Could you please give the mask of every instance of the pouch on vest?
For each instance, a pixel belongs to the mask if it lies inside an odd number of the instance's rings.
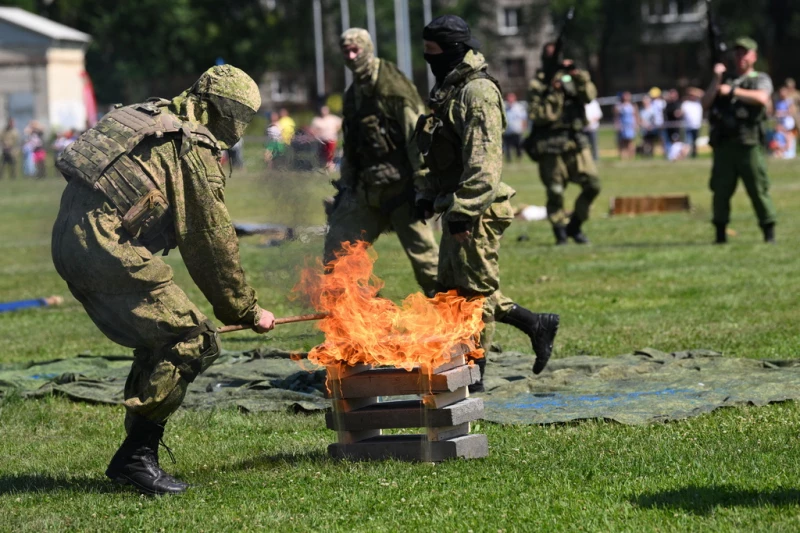
[[[360,122],[361,138],[372,150],[374,157],[380,158],[386,156],[397,148],[392,141],[386,130],[382,125],[380,119],[374,115],[363,118]]]
[[[140,240],[150,251],[162,249],[167,251],[174,246],[171,228],[171,219],[168,202],[159,189],[151,189],[148,193],[138,200],[127,212],[122,219],[122,226],[130,235]]]

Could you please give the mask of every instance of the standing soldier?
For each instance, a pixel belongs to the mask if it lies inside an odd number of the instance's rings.
[[[340,179],[334,184],[339,191],[329,209],[329,230],[325,240],[324,262],[332,261],[343,242],[362,240],[372,243],[384,232],[395,231],[411,262],[417,282],[427,295],[435,293],[438,249],[431,226],[414,219],[414,179],[422,175],[422,159],[412,138],[417,120],[425,112],[423,103],[414,85],[390,62],[376,58],[371,37],[365,29],[353,28],[343,33],[340,43],[346,66],[353,71],[355,81],[346,91],[344,105],[344,155]]]
[[[525,144],[533,161],[538,161],[540,177],[546,190],[548,217],[552,225],[557,245],[566,244],[568,236],[581,245],[589,242],[582,230],[582,225],[589,218],[591,204],[600,192],[600,183],[589,140],[584,131],[588,124],[584,107],[597,97],[597,91],[587,71],[577,69],[572,61],[566,59],[563,64],[547,67],[557,60],[555,43],[547,43],[542,51],[542,67],[530,84],[528,97],[532,134]],[[564,210],[564,191],[570,181],[577,184],[583,189],[576,201],[573,213],[569,218]],[[551,78],[547,71],[554,71]]]
[[[501,180],[503,159],[502,138],[506,125],[503,100],[498,84],[487,72],[487,64],[466,22],[457,16],[445,15],[435,19],[423,30],[425,57],[436,79],[429,103],[433,113],[420,119],[417,139],[430,171],[429,175],[421,177],[417,184],[417,211],[420,218],[426,219],[439,212],[442,216],[443,232],[439,255],[438,281],[442,291],[455,289],[461,297],[485,297],[483,318],[486,325],[480,341],[488,353],[497,320],[520,329],[529,336],[536,356],[533,372],[539,374],[549,361],[560,318],[554,314],[536,314],[516,304],[500,292],[498,254],[501,236],[514,217],[510,199],[516,192]],[[483,369],[486,358],[479,360]]]
[[[259,88],[251,78],[237,68],[223,64],[206,71],[191,88],[172,100],[155,99],[113,110],[65,150],[56,165],[68,181],[52,236],[52,254],[56,269],[97,326],[113,341],[134,349],[134,360],[124,389],[127,436],[105,471],[108,477],[147,494],[183,493],[189,486],[164,472],[159,465],[158,448],[168,417],[178,409],[191,382],[218,358],[220,351],[216,328],[173,281],[172,269],[154,253],[178,246],[190,275],[212,305],[217,318],[226,324],[245,324],[262,333],[273,328],[274,316],[260,307],[240,265],[237,239],[224,200],[225,175],[220,164],[221,152],[235,144],[260,106]]]
[[[767,115],[773,89],[771,78],[766,73],[754,71],[754,65],[757,59],[757,43],[751,38],[743,37],[736,40],[734,52],[737,77],[729,82],[722,82],[727,67],[721,63],[715,65],[713,79],[702,99],[703,107],[708,111],[711,128],[710,141],[713,148],[713,164],[710,182],[710,187],[713,193],[713,223],[716,229],[716,244],[727,243],[726,229],[730,216],[730,200],[734,193],[740,176],[750,198],[763,233],[764,242],[775,243],[774,229],[776,221],[776,211],[769,193],[770,185],[763,148]]]

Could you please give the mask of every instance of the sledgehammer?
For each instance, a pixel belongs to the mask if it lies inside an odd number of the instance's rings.
[[[274,323],[276,326],[285,324],[309,321],[312,321],[324,319],[331,315],[327,313],[319,313],[315,314],[300,315],[274,319]],[[248,329],[252,329],[252,326],[242,325],[231,325],[218,328],[218,333],[221,334],[244,330]]]

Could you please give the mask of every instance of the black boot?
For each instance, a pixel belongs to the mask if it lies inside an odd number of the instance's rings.
[[[485,391],[483,381],[485,373],[486,363],[486,354],[484,357],[480,359],[475,360],[475,364],[479,367],[481,377],[479,381],[475,383],[468,386],[469,393],[476,393]]]
[[[770,223],[762,226],[762,230],[764,237],[764,242],[766,243],[775,244],[775,237],[774,233],[775,223]]]
[[[530,338],[536,359],[533,369],[534,374],[540,374],[547,364],[551,355],[554,340],[559,326],[560,318],[558,314],[536,314],[523,307],[515,304],[507,314],[499,321],[513,326],[527,334]]]
[[[553,232],[556,240],[555,245],[563,245],[567,244],[567,237],[566,226],[559,224],[555,224],[553,227]]]
[[[160,468],[158,458],[158,445],[164,431],[164,427],[141,417],[136,417],[131,427],[128,435],[112,459],[105,473],[107,477],[120,484],[132,486],[141,493],[149,495],[178,494],[185,492],[189,485],[169,475]]]
[[[726,224],[715,224],[716,234],[715,244],[727,244],[727,237]]]
[[[585,234],[583,234],[581,228],[583,222],[576,218],[572,218],[569,223],[566,227],[566,235],[574,240],[578,244],[589,244],[589,241]]]

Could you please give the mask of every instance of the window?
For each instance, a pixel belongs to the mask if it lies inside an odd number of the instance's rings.
[[[647,0],[642,3],[642,15],[644,20],[652,24],[665,23],[688,22],[697,22],[703,19],[706,13],[706,3],[702,0]]]
[[[525,68],[526,64],[524,58],[510,58],[505,60],[505,64],[506,74],[507,78],[514,79],[525,78],[526,76]]]
[[[521,8],[517,7],[503,7],[498,10],[498,33],[501,35],[515,35],[519,33],[520,29],[520,25],[522,17]]]

